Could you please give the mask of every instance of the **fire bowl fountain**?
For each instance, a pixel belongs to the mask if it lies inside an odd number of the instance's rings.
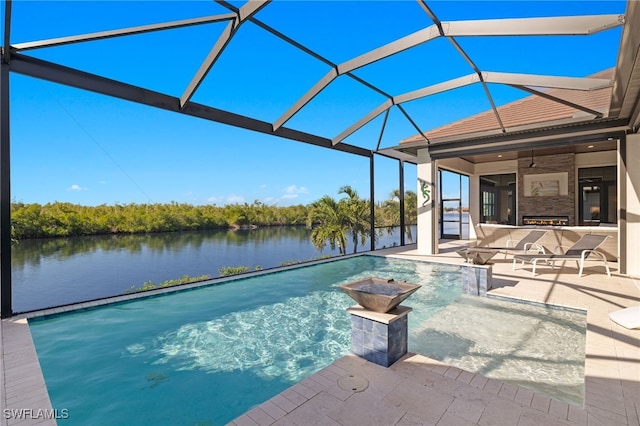
[[[387,313],[394,309],[403,301],[420,288],[422,286],[405,282],[397,282],[392,279],[387,280],[380,278],[370,277],[365,279],[354,281],[344,284],[338,285],[338,287],[363,307],[376,312]]]

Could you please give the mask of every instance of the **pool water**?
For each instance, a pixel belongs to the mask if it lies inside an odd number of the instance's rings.
[[[461,295],[461,267],[383,258],[375,256],[359,256],[291,270],[235,280],[226,284],[211,286],[30,321],[31,330],[54,409],[69,409],[70,417],[63,424],[154,424],[224,424],[348,353],[350,346],[350,319],[345,311],[354,302],[335,287],[340,284],[372,276],[418,283],[424,286],[403,304],[415,308],[410,315],[409,350],[456,364],[457,358],[489,377],[506,364],[510,355],[524,361],[537,355],[514,350],[513,345],[535,340],[535,333],[547,323],[544,319],[551,311],[538,307],[509,303],[497,310],[495,319],[474,311],[495,302]],[[475,336],[483,329],[493,336],[498,325],[503,328],[506,321],[499,318],[500,312],[519,317],[525,335],[494,343],[508,345],[504,349],[496,348],[492,342],[476,343]],[[579,317],[558,319],[556,324],[579,334],[582,326],[582,358],[568,364],[579,370],[584,363],[584,325]],[[540,351],[566,344],[566,333],[554,331],[543,335]],[[562,375],[551,379],[579,393],[583,384],[583,378]],[[516,365],[515,369],[530,368],[531,375],[516,379],[525,382],[538,379],[540,366],[523,367]],[[448,328],[467,317],[467,327]],[[517,334],[515,326],[513,331],[504,330],[505,335]],[[499,358],[486,354],[504,352]],[[547,340],[555,337],[561,339],[554,343]],[[472,311],[481,318],[468,317]],[[559,360],[570,354],[560,353]]]
[[[584,397],[584,368],[586,341],[586,315],[582,312],[547,308],[536,305],[464,295],[420,324],[416,324],[410,331],[409,350],[463,369],[529,389],[578,406],[582,406]]]

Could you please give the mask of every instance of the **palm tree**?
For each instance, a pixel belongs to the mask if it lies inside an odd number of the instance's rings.
[[[392,234],[392,227],[398,226],[400,215],[400,190],[395,188],[390,195],[390,199],[384,201],[381,207],[380,219],[387,225],[387,232]],[[411,229],[411,225],[416,223],[417,219],[417,200],[416,193],[412,191],[405,191],[404,204],[404,219],[405,225],[404,230],[409,244],[413,243],[413,237]],[[381,230],[380,233],[385,232]]]
[[[357,253],[358,245],[366,243],[366,238],[371,235],[370,212],[369,203],[365,200],[361,199],[356,191],[350,185],[345,185],[339,189],[339,194],[345,194],[349,197],[340,201],[344,206],[343,212],[345,216],[344,221],[352,237],[352,241],[354,246],[353,253]]]
[[[417,196],[415,192],[411,191],[405,191],[404,205],[405,225],[405,231],[407,238],[409,244],[413,243],[412,231],[411,230],[411,225],[417,223],[417,215],[418,211],[417,204]]]
[[[326,195],[312,204],[309,213],[307,224],[309,227],[313,227],[311,234],[311,241],[315,248],[322,251],[328,242],[332,250],[338,245],[340,255],[346,254],[347,234],[346,236],[347,229],[345,222],[343,210],[344,210],[343,204],[337,202],[331,197]]]
[[[311,239],[313,244],[318,250],[322,251],[328,242],[333,250],[337,245],[341,255],[345,255],[347,250],[347,234],[350,234],[354,245],[353,253],[357,253],[358,245],[366,242],[367,237],[371,235],[370,222],[369,223],[370,211],[368,201],[361,199],[353,188],[347,185],[340,188],[338,194],[346,194],[348,198],[343,198],[338,201],[327,195],[312,204],[308,216],[307,225],[312,228]]]

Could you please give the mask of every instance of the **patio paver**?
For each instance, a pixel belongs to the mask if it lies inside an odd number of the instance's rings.
[[[615,275],[610,279],[595,265],[588,265],[585,276],[580,279],[572,268],[541,269],[536,277],[531,277],[529,269],[512,271],[510,261],[497,259],[493,266],[494,287],[490,294],[588,310],[585,370],[585,406],[578,407],[560,402],[535,392],[453,367],[417,354],[409,354],[389,368],[384,368],[351,355],[339,359],[329,366],[234,420],[233,425],[405,425],[541,425],[640,425],[640,331],[626,329],[609,320],[607,313],[640,303],[640,282],[636,279]],[[0,415],[0,426],[19,425],[54,425],[56,420],[35,417],[39,410],[52,409],[26,319],[12,318],[0,322],[0,407],[21,410],[23,420]],[[454,251],[460,246],[441,244],[442,253],[436,256],[419,256],[412,249],[398,248],[383,252],[394,257],[462,264],[462,260]],[[336,380],[347,374],[354,374],[369,381],[369,386],[361,392],[341,389]]]
[[[609,279],[598,263],[588,263],[581,279],[574,268],[540,268],[537,276],[532,277],[528,268],[513,271],[511,260],[497,259],[493,265],[494,287],[489,294],[541,303],[587,310],[587,324],[585,374],[585,407],[571,405],[530,390],[462,370],[417,354],[409,354],[387,369],[348,354],[306,380],[318,384],[313,390],[318,393],[272,424],[276,425],[305,425],[320,424],[350,426],[365,425],[494,425],[640,425],[640,330],[628,330],[610,321],[607,313],[640,303],[640,284],[637,279],[616,275]],[[327,383],[328,374],[324,371],[338,366],[350,374],[358,375],[369,381],[369,387],[361,392],[353,392],[345,399],[332,397],[329,390],[335,384]],[[441,244],[442,253],[436,256],[418,256],[414,250],[395,248],[391,257],[462,264],[463,260],[454,252],[460,245]],[[230,423],[235,426],[243,423],[246,414]]]

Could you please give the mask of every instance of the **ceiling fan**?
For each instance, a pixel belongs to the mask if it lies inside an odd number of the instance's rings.
[[[531,154],[531,163],[529,164],[529,168],[533,168],[537,166],[536,165],[534,161],[534,153],[532,149]]]

